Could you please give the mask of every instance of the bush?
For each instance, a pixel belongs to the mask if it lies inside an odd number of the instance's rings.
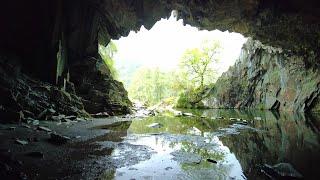
[[[198,98],[199,95],[197,90],[190,90],[192,91],[187,91],[180,94],[177,101],[175,105],[176,108],[187,108],[191,109],[192,108],[196,108],[201,109],[199,108],[204,108],[204,105],[202,101],[201,100],[199,101],[195,99]]]

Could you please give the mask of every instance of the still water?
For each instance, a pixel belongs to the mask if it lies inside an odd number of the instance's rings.
[[[305,115],[285,113],[280,114],[268,111],[208,110],[181,110],[185,112],[189,112],[196,116],[188,117],[175,117],[171,114],[163,114],[152,117],[138,118],[131,121],[119,122],[103,128],[117,132],[122,131],[122,141],[113,150],[111,156],[116,168],[111,173],[115,179],[228,179],[268,179],[261,171],[261,167],[265,164],[274,165],[280,163],[289,163],[307,179],[318,179],[320,156],[320,138],[319,134],[320,118],[314,115],[306,117]]]

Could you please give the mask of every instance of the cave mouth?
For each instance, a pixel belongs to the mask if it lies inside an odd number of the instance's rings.
[[[190,65],[191,59],[185,60],[190,57],[203,59],[205,55],[210,56],[208,64],[209,68],[204,73],[204,86],[208,87],[212,87],[216,80],[220,77],[223,72],[227,71],[229,67],[233,65],[238,58],[242,47],[247,39],[242,35],[238,33],[232,33],[228,31],[223,32],[218,30],[202,30],[184,23],[183,19],[178,19],[176,11],[172,11],[171,16],[160,20],[148,31],[143,25],[138,31],[131,31],[128,36],[111,40],[107,46],[99,45],[99,53],[104,61],[108,66],[113,77],[124,84],[125,89],[128,91],[129,99],[133,102],[137,102],[149,105],[154,105],[164,101],[176,99],[182,91],[193,89],[197,89],[200,79],[196,76],[200,75],[195,72],[186,71]],[[194,85],[190,83],[186,86],[185,81],[191,81]],[[204,62],[198,62],[195,67]],[[187,77],[184,73],[190,73]]]
[[[304,114],[288,113],[282,111],[305,111],[307,106],[319,111],[320,77],[319,60],[320,18],[318,1],[278,0],[265,1],[251,0],[201,1],[197,0],[177,1],[124,0],[112,1],[106,0],[9,1],[1,3],[0,18],[0,157],[0,176],[5,179],[98,179],[103,170],[105,179],[134,179],[150,178],[177,179],[212,179],[216,177],[223,179],[248,179],[280,178],[288,173],[293,178],[315,179],[318,175],[318,166],[320,161],[319,126],[319,116],[310,118]],[[140,28],[143,24],[148,30],[159,18],[168,16],[171,9],[177,9],[184,22],[193,26],[209,30],[230,30],[261,41],[249,40],[244,44],[239,61],[218,79],[215,84],[213,104],[220,105],[215,109],[192,109],[188,107],[198,107],[199,96],[210,94],[213,87],[209,86],[229,66],[217,67],[216,77],[202,79],[194,75],[190,77],[190,65],[179,77],[178,70],[172,70],[173,64],[161,66],[161,62],[179,63],[184,52],[172,60],[164,55],[178,51],[180,46],[189,44],[196,35],[180,36],[184,33],[173,35],[169,32],[162,36],[159,32],[154,36],[166,42],[159,47],[162,43],[154,40],[141,47],[135,42],[132,47],[118,48],[118,52],[129,55],[131,50],[140,55],[151,54],[143,65],[153,69],[147,73],[148,81],[142,81],[142,87],[135,88],[145,96],[144,88],[158,90],[151,93],[151,105],[165,98],[171,103],[170,97],[178,96],[184,108],[134,108],[122,83],[116,80],[116,72],[124,70],[116,62],[130,63],[113,51],[102,52],[107,43]],[[187,52],[187,57],[198,55],[209,57],[216,52],[205,46]],[[168,96],[163,95],[170,86],[164,80],[174,85],[175,94]],[[252,110],[279,108],[279,113]],[[194,63],[201,62],[208,58],[190,58]],[[120,73],[118,78],[127,86]],[[138,97],[143,100],[149,100],[146,96]],[[176,90],[187,90],[178,94]],[[126,87],[131,97],[130,87]]]

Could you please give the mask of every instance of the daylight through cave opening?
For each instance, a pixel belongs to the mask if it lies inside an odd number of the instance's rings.
[[[161,19],[148,31],[143,25],[138,32],[131,31],[127,37],[122,37],[117,40],[113,40],[105,47],[99,44],[99,52],[101,56],[114,78],[122,82],[127,90],[131,100],[136,103],[138,102],[150,106],[161,103],[168,103],[172,105],[183,106],[187,105],[178,105],[177,102],[186,92],[199,93],[208,92],[212,89],[215,82],[221,74],[229,69],[239,57],[242,45],[247,40],[242,35],[237,33],[223,32],[216,30],[212,31],[200,30],[184,23],[182,19],[177,20],[177,11],[172,11],[171,16],[167,19]],[[203,98],[195,100],[199,101]]]

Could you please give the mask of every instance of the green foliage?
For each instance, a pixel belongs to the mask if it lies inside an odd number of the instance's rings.
[[[201,102],[202,94],[206,86],[213,83],[216,77],[216,72],[213,66],[213,64],[219,60],[220,46],[219,42],[213,41],[215,42],[204,42],[201,48],[187,50],[181,59],[179,69],[172,71],[162,71],[158,68],[141,68],[136,71],[131,80],[128,90],[130,99],[138,100],[147,104],[148,105],[154,105],[160,102],[166,103],[173,102],[178,98],[177,107],[196,108],[203,108],[203,104]],[[166,98],[167,102],[163,102]]]
[[[204,98],[201,96],[203,92],[198,88],[199,89],[193,89],[185,91],[181,93],[180,94],[177,101],[175,105],[176,108],[204,108],[204,104],[200,101]]]
[[[114,42],[110,41],[110,42],[106,47],[101,45],[99,45],[99,53],[104,62],[108,67],[111,73],[112,77],[116,79],[118,77],[118,73],[115,67],[115,63],[113,59],[114,54],[117,52],[117,48]]]
[[[202,46],[199,50],[199,48],[189,49],[185,52],[180,61],[180,66],[187,76],[188,79],[193,81],[197,87],[195,88],[199,88],[201,89],[205,86],[204,85],[212,83],[215,80],[216,76],[216,71],[214,67],[213,66],[214,63],[218,62],[220,54],[221,49],[221,45],[218,41],[210,42],[205,41],[207,42],[203,42]]]
[[[212,85],[216,79],[216,70],[214,64],[221,58],[219,57],[221,48],[220,44],[217,40],[213,42],[204,42],[201,48],[189,49],[185,52],[180,61],[180,66],[184,79],[191,82],[192,86],[187,87],[189,88],[184,88],[184,92],[180,93],[179,97],[175,106],[179,108],[204,108],[204,104],[200,101],[205,97],[205,93],[208,87]]]
[[[141,101],[149,105],[153,105],[158,103],[164,99],[177,96],[177,91],[175,81],[176,83],[174,72],[164,72],[157,68],[140,68],[134,75],[130,86],[128,90],[130,98]]]

